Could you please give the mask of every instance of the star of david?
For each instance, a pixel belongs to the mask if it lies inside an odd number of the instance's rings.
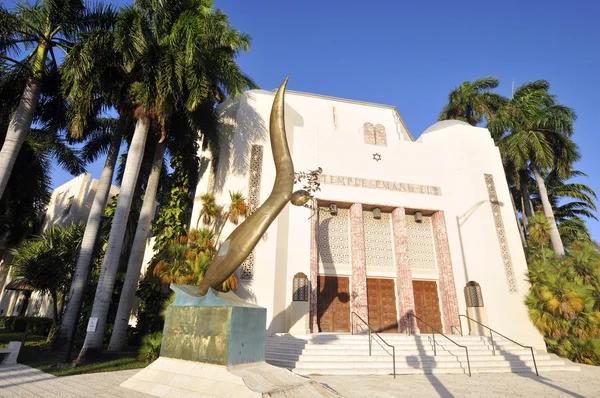
[[[374,154],[373,155],[373,159],[377,161],[377,162],[381,160],[382,160],[382,158],[380,154],[376,153]]]

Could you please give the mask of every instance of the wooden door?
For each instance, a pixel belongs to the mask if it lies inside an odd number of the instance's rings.
[[[415,313],[420,318],[440,332],[443,332],[442,327],[441,316],[436,282],[432,281],[413,281],[413,285],[415,306]],[[433,333],[432,329],[423,322],[417,319],[417,325],[421,333]]]
[[[319,276],[318,283],[317,318],[320,332],[350,332],[350,309],[349,278],[347,277]]]
[[[394,279],[383,279],[367,278],[367,285],[369,325],[378,332],[398,333],[398,328],[396,306],[396,300]]]

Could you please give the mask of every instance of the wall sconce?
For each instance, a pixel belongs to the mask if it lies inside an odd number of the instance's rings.
[[[380,208],[374,208],[372,212],[373,216],[373,218],[378,220],[381,219],[381,212]]]
[[[415,214],[415,222],[420,223],[422,223],[422,216],[423,218],[422,212],[418,211]]]
[[[335,204],[330,204],[329,206],[330,214],[333,215],[337,215],[338,211],[337,205]]]

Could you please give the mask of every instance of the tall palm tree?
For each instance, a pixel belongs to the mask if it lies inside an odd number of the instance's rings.
[[[61,67],[61,73],[64,83],[63,90],[73,106],[70,118],[69,130],[74,137],[84,136],[87,142],[83,150],[87,162],[95,161],[100,154],[106,153],[106,159],[88,218],[85,232],[69,294],[67,305],[62,321],[59,335],[54,344],[55,348],[66,351],[67,361],[70,354],[93,261],[93,256],[101,224],[101,218],[106,207],[123,135],[128,128],[129,119],[124,102],[126,78],[119,52],[114,51],[116,12],[111,21],[107,21],[102,28],[92,29],[81,36],[79,41],[70,51]],[[95,120],[106,107],[117,107],[120,120]]]
[[[50,70],[56,70],[58,63],[54,49],[58,48],[66,53],[79,32],[95,25],[103,25],[105,13],[110,14],[111,9],[99,5],[88,11],[81,0],[42,0],[30,5],[25,2],[18,2],[13,13],[0,8],[0,20],[4,26],[0,33],[0,58],[19,66],[29,66],[27,83],[21,95],[19,104],[11,118],[0,153],[0,198],[2,197],[22,145],[31,127],[41,95],[44,75]],[[33,51],[20,60],[17,59],[23,48],[33,48]]]
[[[216,94],[239,91],[239,82],[252,82],[240,73],[236,80],[226,81],[232,71],[240,71],[231,59],[217,58],[223,65],[205,62],[215,55],[215,51],[205,54],[200,51],[206,47],[198,44],[205,41],[215,45],[200,34],[193,36],[197,41],[190,42],[190,33],[211,11],[213,2],[204,0],[190,0],[178,2],[165,2],[154,0],[139,0],[131,7],[122,8],[117,27],[117,48],[123,55],[125,67],[131,73],[130,97],[135,108],[137,122],[128,157],[121,191],[109,240],[108,248],[105,254],[91,317],[98,319],[96,330],[88,332],[77,361],[82,361],[101,349],[110,299],[114,285],[119,255],[122,248],[125,225],[121,220],[127,219],[131,203],[131,192],[124,191],[133,187],[138,176],[145,141],[152,122],[158,126],[162,134],[160,142],[167,138],[168,124],[178,105],[184,103],[186,112],[193,112],[208,99],[215,98]],[[221,47],[227,47],[224,40],[216,43]],[[231,83],[237,90],[230,90],[226,83]],[[217,71],[211,71],[211,66],[221,66]],[[202,31],[204,36],[212,32]],[[205,82],[215,82],[213,86]]]
[[[499,86],[499,79],[492,77],[485,77],[472,81],[466,81],[449,93],[448,102],[438,116],[438,120],[446,120],[450,119],[461,120],[475,126],[481,123],[485,117],[488,122],[493,119],[497,111],[508,101],[500,95],[489,91]]]
[[[579,156],[576,144],[570,139],[573,131],[574,112],[569,108],[559,104],[555,96],[549,93],[550,84],[546,81],[539,80],[524,85],[518,88],[511,99],[498,112],[495,119],[489,123],[490,130],[497,133],[508,131],[508,134],[499,140],[499,146],[502,156],[514,164],[515,168],[521,173],[532,173],[537,185],[544,212],[549,222],[552,231],[551,236],[552,246],[556,254],[560,256],[564,255],[564,246],[561,240],[551,203],[543,176],[544,170],[553,169],[562,176],[569,170],[573,162],[577,160]]]
[[[549,200],[554,211],[560,235],[565,244],[569,244],[573,242],[582,240],[589,241],[591,238],[590,233],[585,224],[584,218],[598,219],[595,213],[597,209],[595,202],[598,197],[591,187],[580,183],[569,183],[565,180],[575,177],[587,176],[583,172],[576,170],[566,171],[562,179],[554,169],[543,176],[548,189]],[[541,201],[537,190],[533,192],[532,198],[535,206],[541,206]]]
[[[168,62],[176,68],[180,62],[184,62],[182,69],[186,74],[183,85],[179,82],[181,78],[167,70],[163,75],[163,79],[178,90],[164,97],[173,102],[171,107],[177,109],[164,108],[160,111],[168,113],[157,115],[157,122],[161,124],[162,137],[156,151],[155,164],[158,171],[153,180],[151,175],[147,185],[144,201],[146,212],[142,209],[131,256],[129,259],[125,284],[121,293],[118,311],[108,351],[119,351],[124,346],[128,321],[132,308],[142,265],[143,255],[158,186],[158,179],[167,136],[173,140],[199,140],[198,127],[202,130],[204,135],[214,133],[210,128],[214,124],[213,120],[200,120],[198,124],[193,122],[176,129],[168,129],[168,123],[173,124],[178,119],[186,119],[209,114],[209,119],[213,116],[212,112],[206,112],[206,108],[212,108],[214,104],[225,99],[226,95],[236,95],[244,90],[256,86],[241,71],[235,62],[235,57],[238,52],[249,47],[249,37],[232,28],[227,16],[220,12],[214,12],[205,6],[213,4],[206,1],[190,1],[187,10],[178,17],[168,33],[169,38],[168,45],[162,47]],[[201,80],[210,90],[202,92],[195,85]],[[185,30],[199,27],[203,29],[192,35]],[[171,148],[170,153],[177,155],[176,148]],[[184,60],[180,60],[181,54],[188,55]],[[190,37],[194,45],[189,47]],[[238,208],[243,205],[238,199]],[[239,216],[239,210],[233,214]],[[151,19],[157,16],[150,14]],[[181,28],[185,23],[186,29]]]

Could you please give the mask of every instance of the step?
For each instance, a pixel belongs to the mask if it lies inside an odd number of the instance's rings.
[[[340,370],[328,370],[324,372],[318,369],[311,369],[293,370],[294,373],[307,376],[312,375],[392,375],[392,368],[387,370],[381,369]],[[427,374],[461,374],[468,375],[468,370],[460,368],[450,369],[442,369],[438,368],[426,369],[408,369],[404,368],[400,369],[396,368],[396,375]],[[471,369],[472,374],[485,373],[535,373],[534,368],[524,367],[515,367],[509,370],[503,367],[495,368]],[[570,371],[578,371],[580,368],[567,366],[550,366],[546,368],[537,368],[541,376],[543,372]]]
[[[358,355],[328,356],[326,357],[318,355],[300,355],[276,353],[266,353],[265,358],[269,359],[299,362],[372,362],[391,360],[393,356],[385,354],[374,354],[370,356],[368,354]],[[395,361],[416,362],[466,361],[466,355],[449,355],[427,356],[424,357],[397,355]],[[508,357],[497,355],[484,355],[480,356],[468,356],[471,363],[485,361],[507,361],[511,362],[522,361],[532,361],[532,357],[525,355]],[[539,355],[535,357],[537,362],[542,362],[556,359],[548,355]]]

